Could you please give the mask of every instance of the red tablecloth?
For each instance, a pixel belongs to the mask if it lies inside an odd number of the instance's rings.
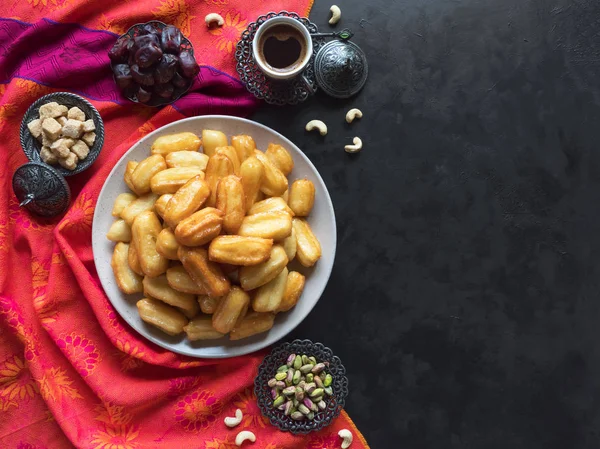
[[[224,361],[191,359],[168,352],[141,338],[115,313],[98,282],[91,251],[91,225],[97,195],[112,166],[135,141],[157,127],[189,115],[219,113],[247,116],[258,105],[234,76],[233,49],[242,29],[260,14],[284,9],[308,15],[311,0],[261,1],[206,0],[202,1],[180,0],[6,0],[0,6],[0,181],[0,447],[27,449],[75,447],[102,449],[169,448],[223,449],[236,447],[233,442],[238,431],[247,428],[257,435],[256,448],[337,448],[341,442],[336,432],[346,427],[354,433],[353,449],[368,446],[345,412],[332,426],[314,435],[296,437],[275,430],[261,415],[252,396],[252,381],[264,352]],[[105,122],[106,140],[102,154],[91,169],[68,180],[75,200],[65,216],[53,221],[40,221],[18,207],[10,185],[15,168],[26,162],[18,140],[20,120],[28,106],[41,95],[62,89],[85,95],[99,110]],[[129,104],[114,88],[106,54],[118,35],[134,24],[154,19],[177,25],[192,40],[199,63],[203,66],[192,92],[172,106],[158,110]],[[220,12],[225,18],[225,27],[210,31],[204,26],[204,16],[210,12]],[[227,430],[222,421],[238,407],[245,413],[243,423],[234,430]]]

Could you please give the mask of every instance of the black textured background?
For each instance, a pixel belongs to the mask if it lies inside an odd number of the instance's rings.
[[[292,335],[323,342],[342,358],[348,370],[351,392],[346,408],[373,448],[462,448],[559,449],[600,448],[600,2],[596,0],[338,0],[344,18],[337,28],[349,27],[357,33],[354,39],[368,54],[371,72],[365,91],[350,101],[335,101],[319,95],[301,106],[282,109],[266,107],[253,117],[292,138],[314,162],[329,187],[336,211],[339,241],[335,267],[325,295],[310,316]],[[310,18],[326,31],[330,3],[317,0]],[[320,117],[330,125],[326,138],[303,132],[306,121]],[[342,150],[355,134],[363,137],[364,151],[352,157]],[[365,117],[349,127],[343,116],[350,106],[362,108]]]

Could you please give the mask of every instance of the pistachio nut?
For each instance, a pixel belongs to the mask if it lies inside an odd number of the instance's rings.
[[[287,387],[286,386],[285,382],[281,381],[277,381],[275,385],[275,387],[279,389],[283,389]]]
[[[303,400],[305,396],[305,392],[297,389],[295,393],[295,398],[297,401],[301,401]]]
[[[314,366],[311,371],[311,373],[317,374],[321,372],[325,369],[325,364],[323,363],[319,363],[315,365]]]
[[[301,377],[301,373],[299,370],[295,370],[292,381],[293,381],[293,384],[296,385],[300,382]]]
[[[298,409],[302,414],[307,415],[311,412],[310,411],[304,404],[299,404]]]
[[[318,402],[322,400],[323,398],[323,397],[321,394],[320,396],[316,396],[311,398],[313,402],[317,403]]]
[[[314,365],[310,364],[305,364],[299,368],[301,372],[301,373],[305,374],[309,373],[313,369]]]
[[[290,396],[295,394],[295,392],[296,388],[293,386],[289,386],[291,387],[287,387],[281,392],[286,396]]]
[[[317,388],[312,391],[313,392],[308,393],[310,397],[315,397],[322,396],[323,394],[324,389],[318,388]]]
[[[332,387],[328,386],[330,387],[326,387],[323,389],[327,395],[332,396],[333,394],[333,392]]]
[[[286,379],[286,383],[289,385],[287,386],[291,385],[293,378],[294,373],[294,369],[290,368],[287,370]]]
[[[313,420],[315,416],[314,412],[312,410],[307,416],[307,417],[309,420]]]
[[[288,374],[284,372],[280,372],[276,374],[275,377],[276,380],[281,381],[285,379],[286,379],[287,375]]]
[[[288,357],[286,362],[287,366],[292,366],[296,357],[296,355],[294,354],[290,354]]]
[[[293,399],[292,397],[292,401],[293,407],[297,408],[297,407],[299,404],[299,400],[294,397]]]
[[[284,404],[285,400],[284,396],[277,396],[274,401],[273,403],[273,407],[276,408],[283,404]]]
[[[316,384],[314,383],[308,383],[304,386],[304,390],[305,392],[310,394],[312,392],[316,389]]]
[[[309,356],[303,355],[302,356],[302,363],[303,365],[311,363],[310,362],[310,361],[308,357]]]
[[[278,389],[272,388],[271,391],[271,395],[274,400],[279,394],[277,390]]]
[[[274,388],[277,382],[278,381],[274,378],[273,378],[269,380],[267,384],[270,388]]]
[[[326,403],[322,400],[318,402],[317,405],[319,409],[324,410],[326,407]]]
[[[304,415],[300,412],[298,411],[294,411],[296,412],[291,413],[291,418],[294,420],[302,420],[304,419]]]
[[[306,382],[311,383],[309,382],[313,382],[315,376],[311,373],[308,373],[306,376]]]
[[[293,363],[293,368],[295,369],[299,369],[302,365],[302,357],[298,355],[297,355]]]
[[[327,372],[326,374],[324,371],[320,373],[319,376],[321,379],[322,380],[324,381],[326,377]]]
[[[289,367],[286,365],[281,365],[277,370],[277,372],[285,372],[287,373]]]
[[[314,381],[318,388],[322,388],[324,387],[324,383],[323,382],[319,376],[315,376],[314,379]]]
[[[284,414],[285,416],[289,416],[291,412],[293,405],[292,401],[288,401],[285,403]]]
[[[311,364],[315,365],[317,364],[316,358],[312,356],[309,356],[308,359],[309,359],[309,363],[313,363]]]
[[[285,403],[277,407],[278,410],[283,411],[284,411],[285,407]]]
[[[304,380],[300,380],[300,381],[297,386],[303,389],[306,383],[306,381]]]
[[[326,374],[325,379],[324,378],[323,383],[325,387],[329,387],[332,383],[332,379],[333,381],[331,374]]]
[[[307,408],[312,409],[314,404],[309,398],[305,398],[302,402]]]

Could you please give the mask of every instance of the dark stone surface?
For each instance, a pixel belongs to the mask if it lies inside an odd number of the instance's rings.
[[[369,55],[371,74],[364,91],[351,101],[338,101],[318,96],[299,107],[265,108],[253,117],[293,139],[315,163],[329,188],[336,210],[339,243],[335,267],[328,288],[315,310],[293,335],[323,342],[341,357],[348,370],[351,392],[346,408],[373,448],[468,448],[555,449],[600,447],[600,31],[600,2],[589,0],[347,0],[340,3],[344,17],[338,28],[349,27],[357,33],[354,39]],[[326,31],[330,3],[317,1],[310,18]],[[305,122],[319,117],[330,125],[327,137],[303,132]],[[357,134],[364,139],[364,152],[350,157],[342,148]],[[343,116],[350,106],[362,108],[365,118],[349,127]]]

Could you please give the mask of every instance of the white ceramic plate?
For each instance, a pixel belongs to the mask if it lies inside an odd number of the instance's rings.
[[[194,357],[221,358],[237,356],[253,352],[272,344],[287,335],[306,317],[318,301],[326,286],[334,263],[336,244],[336,226],[333,206],[325,184],[314,166],[298,147],[274,130],[253,121],[229,116],[203,116],[184,119],[165,126],[144,137],[123,156],[110,173],[100,193],[94,216],[92,238],[95,265],[102,285],[113,306],[131,327],[151,341],[174,352]],[[270,143],[282,144],[291,154],[295,164],[293,172],[288,176],[290,183],[295,179],[307,177],[316,185],[316,195],[314,207],[308,220],[322,247],[322,257],[312,269],[305,269],[295,262],[290,266],[306,275],[305,289],[297,305],[288,312],[278,314],[272,330],[237,342],[225,339],[191,342],[184,337],[171,337],[141,320],[135,304],[143,295],[124,295],[117,287],[110,263],[114,246],[105,236],[114,220],[111,214],[114,201],[119,194],[129,191],[123,180],[126,163],[131,160],[140,161],[149,156],[152,142],[159,136],[186,131],[190,131],[200,135],[203,129],[213,129],[222,131],[227,135],[247,134],[253,137],[259,149],[264,151]]]

